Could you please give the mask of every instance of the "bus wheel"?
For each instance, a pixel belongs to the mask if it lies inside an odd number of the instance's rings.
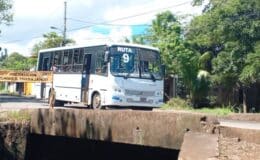
[[[101,97],[99,93],[94,93],[94,94],[92,98],[92,102],[91,107],[94,109],[101,109]]]
[[[65,102],[64,101],[56,100],[55,98],[54,106],[64,106]]]

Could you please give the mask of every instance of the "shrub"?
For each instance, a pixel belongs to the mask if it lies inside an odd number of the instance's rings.
[[[171,109],[184,110],[188,110],[192,109],[190,105],[189,106],[189,102],[184,100],[185,99],[177,98],[173,98],[172,99],[171,98],[168,102],[161,107],[164,109]]]

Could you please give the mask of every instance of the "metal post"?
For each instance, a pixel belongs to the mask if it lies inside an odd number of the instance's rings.
[[[65,0],[64,5],[64,23],[63,36],[63,44],[61,45],[65,46],[66,44],[66,34],[67,26],[66,28],[67,14],[67,3]]]
[[[52,76],[51,87],[51,91],[49,97],[49,105],[50,109],[54,109],[55,102],[56,96],[56,94],[53,87],[53,77],[54,75],[52,70]]]

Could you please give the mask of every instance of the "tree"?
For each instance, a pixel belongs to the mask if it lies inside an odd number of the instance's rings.
[[[13,19],[13,14],[11,13],[12,5],[12,1],[8,0],[0,0],[0,25],[2,24],[9,25],[10,23]]]
[[[256,56],[255,47],[260,38],[260,0],[254,0],[249,1],[245,0],[231,0],[227,1],[219,0],[210,0],[204,9],[204,13],[200,16],[194,18],[188,28],[186,36],[187,39],[192,48],[201,54],[210,53],[213,57],[209,60],[210,64],[208,69],[213,75],[212,81],[213,79],[214,84],[224,86],[228,93],[229,91],[236,87],[244,88],[246,77],[251,77],[247,74],[242,74],[250,70],[253,72],[253,70],[258,67],[248,64],[252,56]],[[200,5],[205,0],[194,0],[194,5]],[[251,74],[254,78],[258,79],[257,74]]]
[[[56,32],[51,32],[43,35],[44,40],[39,42],[40,43],[36,43],[33,47],[32,52],[32,56],[37,57],[38,55],[39,50],[42,49],[52,48],[59,47],[62,45],[63,41],[63,36],[59,36]],[[65,41],[65,45],[68,44],[74,44],[75,42],[74,40],[70,39],[66,39]]]
[[[11,52],[10,56],[7,57],[3,62],[1,68],[5,69],[14,70],[29,70],[32,66],[33,68],[33,64],[30,62],[29,58],[25,57],[22,55],[16,52],[12,53]]]
[[[260,43],[259,41],[255,47],[255,48],[254,52],[248,54],[245,60],[245,67],[244,67],[242,72],[239,77],[241,82],[245,84],[245,85],[249,85],[255,83],[260,82],[260,62]]]
[[[176,61],[176,57],[178,53],[183,52],[184,47],[183,47],[182,43],[181,32],[181,27],[180,23],[177,19],[170,11],[167,11],[157,15],[155,19],[152,21],[152,25],[148,31],[147,32],[147,36],[140,40],[146,43],[149,43],[154,46],[159,48],[161,53],[162,61],[166,66],[166,73],[169,74],[176,74],[178,71],[176,67],[175,68]],[[146,40],[143,39],[146,38]]]
[[[59,47],[62,45],[63,41],[63,36],[59,36],[56,32],[51,32],[43,35],[44,40],[37,43],[33,46],[30,61],[32,64],[36,65],[37,61],[38,55],[39,50],[43,49]],[[70,39],[66,39],[65,41],[65,45],[68,44],[74,44],[75,42],[74,40]]]
[[[197,52],[190,49],[183,36],[183,30],[179,21],[177,17],[173,15],[170,11],[167,11],[157,15],[153,21],[151,26],[144,35],[138,35],[133,37],[133,41],[139,43],[144,44],[148,44],[159,48],[162,59],[162,61],[166,66],[166,74],[168,75],[175,74],[179,75],[187,88],[189,92],[190,98],[193,104],[196,105],[203,99],[206,97],[208,88],[208,74],[200,74],[205,73],[200,66],[205,66],[204,61],[209,56],[204,56],[200,61],[200,56]],[[197,62],[201,61],[201,63]]]

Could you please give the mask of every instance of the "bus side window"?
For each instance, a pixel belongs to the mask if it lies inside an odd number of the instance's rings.
[[[103,75],[107,75],[107,65],[104,61],[104,57],[105,53],[103,49],[102,51],[100,50],[96,53],[96,57],[95,70],[95,74]]]
[[[90,74],[91,62],[91,55],[89,54],[84,54],[83,70],[83,73]]]
[[[73,64],[73,50],[66,51],[68,52],[68,61],[67,68],[68,66],[67,70],[68,72],[72,72]]]
[[[40,55],[41,59],[41,61],[40,66],[41,64],[40,70],[47,71],[51,69],[51,63],[52,65],[51,58],[51,53],[49,52],[45,53],[43,53]]]
[[[70,70],[69,57],[69,52],[68,51],[64,51],[63,62],[63,71],[65,72],[69,72]]]
[[[83,66],[83,61],[84,57],[83,59],[84,54],[83,49],[74,49],[73,60],[73,64],[72,71],[75,72],[82,72]]]
[[[61,72],[62,70],[63,56],[62,51],[56,51],[54,57],[54,62],[56,65],[56,71]]]
[[[43,65],[42,70],[45,71],[50,70],[48,69],[49,67],[49,57],[47,57],[43,59]]]
[[[84,49],[82,47],[79,51],[79,64],[83,64],[84,58]]]
[[[78,58],[79,60],[79,54],[78,50],[74,50],[73,60],[73,64],[78,64],[79,63]]]

